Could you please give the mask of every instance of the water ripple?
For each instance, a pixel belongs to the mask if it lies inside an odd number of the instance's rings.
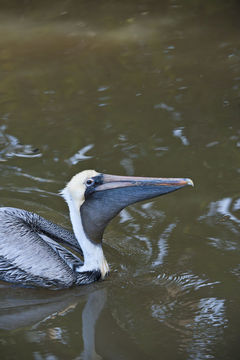
[[[174,136],[179,138],[182,142],[182,143],[184,146],[188,146],[190,144],[189,141],[185,135],[183,135],[183,133],[184,127],[181,127],[177,128],[173,130],[173,134]]]
[[[188,344],[187,349],[186,349],[189,354],[191,359],[199,359],[213,358],[212,354],[212,346],[218,342],[223,332],[224,327],[226,327],[228,323],[225,312],[225,300],[212,297],[209,298],[204,298],[200,299],[196,310],[194,319],[193,323],[188,325],[193,332],[193,337],[194,341]]]
[[[155,104],[154,107],[154,109],[160,109],[165,110],[169,112],[170,112],[174,111],[174,107],[168,105],[164,103],[158,103],[160,104]]]
[[[14,175],[15,176],[22,176],[38,182],[43,183],[49,183],[56,182],[55,180],[51,179],[44,178],[35,176],[25,172],[23,172],[23,169],[19,167],[15,166],[11,166],[0,164],[0,167],[1,175],[6,177]]]
[[[179,291],[187,290],[192,289],[197,290],[203,287],[212,286],[220,283],[221,282],[217,281],[212,282],[207,279],[203,279],[199,277],[198,276],[188,272],[189,273],[177,274],[170,274],[162,273],[158,275],[154,282],[157,284],[166,286],[174,283],[174,284],[179,286]]]
[[[240,250],[240,244],[239,244],[234,241],[227,240],[227,242],[225,239],[221,239],[216,237],[208,237],[208,238],[210,245],[219,249],[223,249],[227,251],[231,251]]]
[[[158,246],[159,252],[157,259],[153,262],[152,266],[154,267],[160,265],[162,265],[164,260],[164,257],[166,257],[168,253],[168,245],[167,241],[170,235],[177,225],[177,223],[176,222],[167,226],[167,227],[163,232],[158,242]]]
[[[233,269],[231,270],[232,274],[236,276],[238,281],[240,282],[240,264],[239,264]]]
[[[217,223],[217,224],[226,225],[233,233],[238,234],[239,232],[240,219],[236,216],[239,214],[234,214],[235,212],[239,212],[240,206],[240,199],[232,199],[231,197],[227,197],[222,199],[215,202],[211,202],[208,209],[207,213],[199,217],[200,221],[204,220],[211,225]]]
[[[48,191],[41,189],[38,188],[33,186],[34,187],[19,187],[11,185],[10,186],[8,190],[9,191],[15,193],[22,193],[31,194],[35,192],[35,193],[39,193],[39,196],[44,197],[48,197],[49,195],[58,196],[60,196],[59,195],[53,192]],[[0,186],[0,191],[6,191],[7,187],[6,186],[4,187]]]
[[[76,153],[71,157],[67,160],[65,161],[68,163],[72,165],[76,165],[78,162],[86,160],[93,158],[93,156],[87,155],[85,154],[94,147],[94,144],[90,144],[85,146]]]
[[[39,151],[39,150],[35,148],[31,145],[25,145],[21,144],[17,138],[14,136],[9,134],[5,134],[6,126],[4,125],[0,127],[0,161],[5,161],[9,158],[15,157],[19,157],[32,158],[41,157],[42,155]]]
[[[226,315],[225,299],[214,297],[210,297],[196,298],[195,300],[180,296],[173,291],[167,293],[166,297],[159,303],[153,303],[150,308],[152,317],[169,328],[176,331],[179,335],[180,342],[179,347],[180,352],[187,354],[189,359],[194,359],[203,360],[208,358],[212,358],[212,346],[218,342],[221,337],[225,327],[229,324]]]

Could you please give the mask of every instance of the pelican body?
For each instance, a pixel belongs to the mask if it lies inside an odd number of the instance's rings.
[[[33,286],[63,288],[91,283],[105,277],[109,271],[109,267],[102,250],[102,239],[104,230],[111,219],[127,206],[136,202],[153,198],[176,190],[188,185],[194,185],[190,179],[182,178],[154,178],[119,176],[102,174],[92,170],[86,170],[75,175],[61,192],[69,208],[70,217],[73,229],[72,233],[60,226],[53,223],[34,213],[19,209],[7,207],[0,208],[0,280],[29,287]],[[68,248],[79,254],[83,260],[72,252]]]

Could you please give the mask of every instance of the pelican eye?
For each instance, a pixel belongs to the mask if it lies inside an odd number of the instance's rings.
[[[88,179],[86,182],[87,187],[88,186],[91,186],[94,182],[94,180],[92,179]]]

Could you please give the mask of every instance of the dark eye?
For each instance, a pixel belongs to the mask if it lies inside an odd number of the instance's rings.
[[[93,184],[94,182],[94,180],[93,179],[89,179],[86,181],[86,185],[89,186]]]

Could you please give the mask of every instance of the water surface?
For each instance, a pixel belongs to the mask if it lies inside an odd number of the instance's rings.
[[[123,211],[107,228],[104,239],[104,251],[111,268],[111,275],[105,281],[85,287],[59,291],[15,288],[2,283],[0,290],[0,337],[1,359],[238,359],[240,318],[240,264],[239,260],[240,204],[239,178],[240,168],[240,44],[239,5],[237,1],[193,1],[166,1],[112,1],[82,1],[26,3],[21,7],[17,1],[0,3],[0,171],[0,205],[26,208],[70,229],[68,210],[58,193],[72,175],[84,169],[93,168],[102,172],[126,175],[178,177],[191,177],[195,183],[195,189],[188,188],[155,200],[131,206]]]

